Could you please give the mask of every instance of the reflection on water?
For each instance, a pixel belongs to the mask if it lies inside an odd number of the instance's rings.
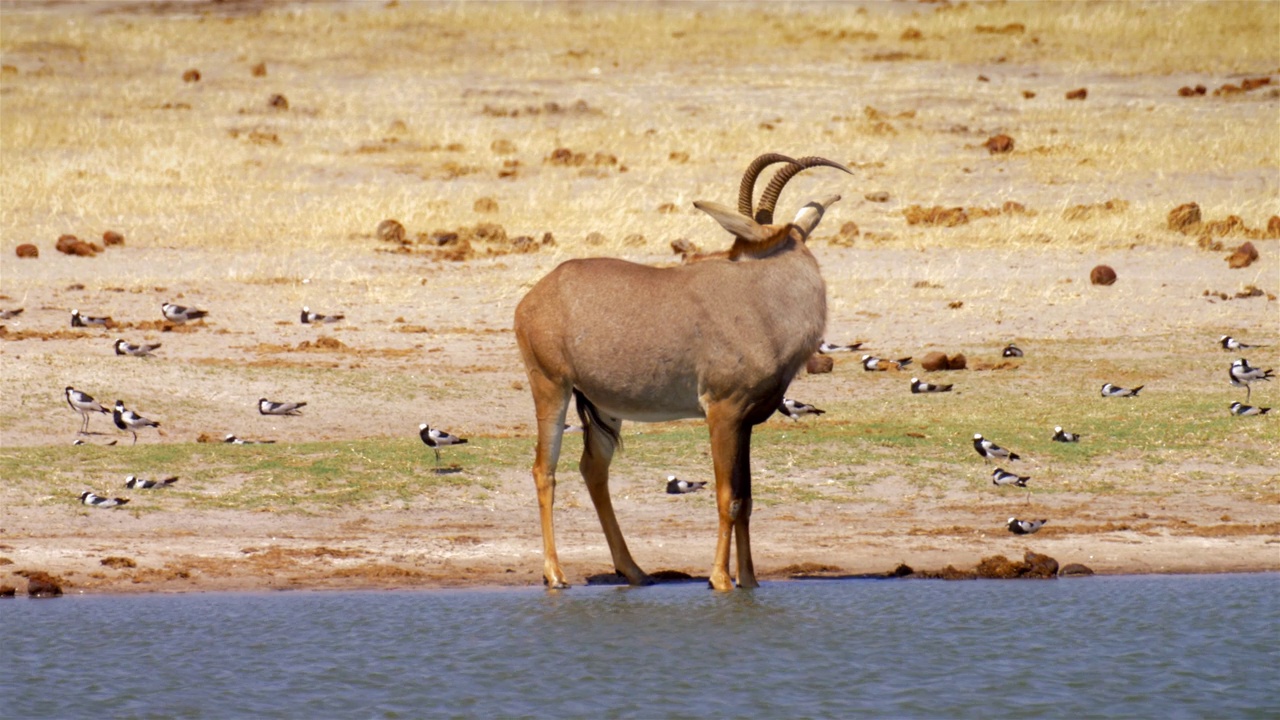
[[[1051,581],[818,581],[767,583],[756,592],[713,593],[698,583],[641,588],[577,588],[555,593],[533,590],[72,597],[47,601],[13,600],[1,604],[0,704],[6,717],[697,717],[740,714],[758,717],[993,717],[1006,714],[1034,717],[1278,717],[1279,711],[1280,575],[1108,577]]]

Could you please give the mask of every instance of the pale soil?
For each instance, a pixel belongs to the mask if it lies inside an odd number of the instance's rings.
[[[530,435],[531,408],[510,330],[511,299],[492,301],[497,287],[518,287],[551,267],[554,259],[538,255],[418,268],[404,258],[367,252],[342,259],[347,271],[396,284],[397,272],[431,277],[410,318],[447,317],[448,330],[403,334],[393,320],[411,308],[359,303],[342,304],[347,321],[318,331],[287,320],[297,287],[266,285],[245,293],[180,281],[184,302],[214,309],[208,323],[191,331],[64,332],[67,305],[89,305],[67,282],[90,270],[102,277],[161,250],[124,249],[90,261],[49,256],[37,266],[49,276],[23,290],[27,313],[9,330],[50,334],[59,339],[4,341],[4,383],[20,397],[24,415],[4,429],[4,447],[71,443],[78,420],[61,402],[62,385],[109,386],[122,397],[157,397],[148,387],[159,383],[177,397],[163,416],[165,437],[144,435],[140,443],[193,442],[201,432],[219,439],[225,432],[292,442],[412,435],[420,418],[432,418],[481,444],[485,435]],[[0,492],[5,505],[0,551],[18,570],[41,569],[62,577],[71,591],[114,592],[300,588],[525,585],[540,583],[541,548],[532,483],[525,464],[504,470],[486,493],[455,492],[405,509],[357,508],[306,515],[252,511],[102,512],[10,490]],[[1280,242],[1259,242],[1264,262],[1244,271],[1229,271],[1218,255],[1190,249],[1142,249],[1104,254],[1123,279],[1111,288],[1090,287],[1084,279],[1093,260],[1073,251],[857,251],[817,248],[833,297],[829,337],[864,340],[887,355],[921,355],[926,347],[965,351],[976,364],[995,361],[1005,338],[1017,338],[1027,349],[1056,342],[1119,366],[1161,363],[1168,355],[1156,338],[1186,338],[1188,354],[1220,360],[1212,345],[1220,328],[1257,338],[1274,326],[1276,304],[1263,298],[1211,302],[1199,292],[1275,278]],[[1191,487],[1152,495],[1139,489],[1108,493],[1066,492],[1043,496],[974,492],[959,480],[947,480],[944,493],[923,493],[881,464],[861,471],[882,475],[854,502],[770,503],[765,491],[752,523],[757,566],[765,580],[816,570],[834,574],[887,572],[901,562],[918,569],[965,568],[992,554],[1020,557],[1027,548],[1106,573],[1280,570],[1280,524],[1274,468],[1230,468],[1252,482],[1253,491]],[[650,478],[637,478],[624,452],[617,462],[613,493],[624,530],[641,566],[706,575],[714,537],[715,510],[710,495],[667,497]],[[573,581],[610,570],[608,552],[568,448],[561,466],[558,537],[563,565]],[[790,394],[855,413],[860,402],[901,402],[903,379],[865,373],[843,355],[834,374],[799,377]],[[965,371],[942,378],[955,383],[1002,383],[1008,392],[1031,392],[1053,377],[1035,370],[1034,355],[1016,373]],[[133,322],[158,315],[156,292],[96,294],[94,310]],[[373,393],[340,380],[327,384],[325,369],[363,365],[395,386]],[[273,420],[252,412],[259,391],[272,397],[310,402],[303,417]],[[111,337],[164,341],[157,358],[145,361],[111,356]],[[339,339],[355,352],[280,352],[264,345],[293,345],[321,334]],[[1051,524],[1032,538],[1013,537],[1001,527],[1005,517],[1012,515],[1051,517]],[[792,473],[821,487],[827,470],[806,467],[802,455],[785,468],[758,467],[765,478]],[[293,385],[268,382],[257,369],[281,365],[299,373]],[[105,419],[93,418],[91,443],[118,437]],[[239,382],[190,370],[206,364],[228,365]],[[103,568],[103,557],[133,559],[137,568]],[[182,412],[184,398],[213,398],[195,413]],[[988,473],[961,443],[969,473]],[[421,383],[413,397],[402,394],[399,379]],[[1122,457],[1106,460],[1094,472],[1125,467]],[[913,289],[915,278],[929,278],[945,287]],[[1198,377],[1175,375],[1166,384],[1198,383]],[[988,277],[1000,277],[998,293],[981,287]],[[965,299],[959,311],[947,307],[951,297]],[[1255,358],[1277,359],[1272,347]]]
[[[975,415],[973,399],[1006,398],[1030,437],[1052,427],[1065,397],[1095,399],[1101,381],[1149,385],[1143,404],[1117,405],[1168,431],[1204,418],[1162,416],[1162,398],[1203,395],[1216,417],[1244,393],[1228,386],[1220,334],[1268,345],[1248,355],[1258,367],[1280,367],[1280,310],[1268,297],[1221,300],[1251,286],[1280,291],[1280,240],[1254,239],[1262,259],[1240,271],[1164,225],[1172,207],[1198,201],[1208,222],[1234,214],[1258,230],[1277,212],[1276,85],[1235,96],[1178,98],[1177,86],[1275,76],[1276,58],[1233,52],[1275,43],[1264,27],[1236,42],[1202,41],[1204,59],[1181,55],[1183,33],[1163,38],[1164,16],[1257,5],[1105,6],[1146,31],[1172,59],[1157,64],[1123,37],[1126,61],[1061,55],[1093,43],[1086,5],[1079,25],[1038,18],[1035,4],[849,4],[798,6],[603,5],[591,9],[623,20],[582,19],[576,6],[471,5],[457,12],[429,3],[190,3],[190,9],[236,16],[190,19],[170,6],[8,3],[3,24],[0,309],[26,307],[0,341],[0,459],[47,457],[0,485],[0,586],[22,582],[8,572],[44,570],[60,577],[69,592],[115,592],[539,585],[542,549],[531,479],[532,407],[510,327],[521,294],[562,259],[597,254],[670,264],[669,241],[683,236],[710,250],[727,244],[715,224],[689,207],[696,198],[732,203],[741,167],[762,151],[825,155],[855,167],[854,177],[818,170],[796,179],[780,206],[795,209],[806,195],[842,193],[813,245],[829,287],[828,341],[866,341],[868,351],[888,357],[964,352],[974,367],[1000,365],[999,348],[1016,340],[1029,356],[1000,370],[928,375],[958,392],[929,399],[950,435],[927,437],[956,451],[926,484],[888,458],[817,464],[804,438],[906,405],[906,376],[870,375],[841,355],[832,374],[798,377],[789,394],[829,410],[796,426],[774,417],[795,445],[784,461],[757,461],[753,546],[759,575],[886,573],[900,563],[930,571],[1030,549],[1104,573],[1280,571],[1280,410],[1224,430],[1200,456],[1158,464],[1162,439],[1089,461],[1075,478],[1042,458],[1027,457],[1035,494],[995,492],[966,438],[989,419]],[[471,438],[468,452],[484,453],[486,439],[525,438],[529,454],[481,480],[464,463],[457,483],[410,502],[303,511],[164,509],[98,511],[75,503],[79,490],[118,488],[71,446],[79,421],[61,396],[68,384],[162,421],[164,433],[143,432],[140,448],[235,435],[298,444],[413,437],[423,421]],[[659,490],[668,468],[632,436],[614,468],[614,505],[640,566],[706,575],[714,543],[716,510],[710,493],[671,498]],[[558,247],[457,263],[385,252],[372,230],[385,217],[399,217],[414,235],[496,221],[513,235],[555,232]],[[612,567],[568,439],[561,466],[557,511],[559,555],[572,583]],[[1012,200],[1027,209],[947,229],[906,225],[909,204],[997,209]],[[94,259],[64,257],[52,248],[63,231],[94,241],[110,226],[128,239]],[[167,331],[157,322],[165,300],[211,310],[208,322]],[[546,159],[558,148],[614,157],[617,165],[560,167]],[[258,397],[310,403],[301,418],[266,418],[254,410]],[[115,440],[120,466],[134,456],[106,417],[93,417],[91,443]],[[112,355],[115,338],[164,344],[150,361]],[[1019,539],[1002,528],[1008,515],[1051,519],[1040,534]],[[186,477],[218,468],[219,445],[166,472]],[[703,448],[670,461],[689,480],[709,477]],[[68,328],[70,309],[119,321],[115,330]],[[297,324],[301,305],[348,319],[319,329]],[[1121,280],[1107,289],[1088,285],[1090,267],[1111,264]],[[991,156],[982,144],[1002,131],[1018,142],[1012,154]],[[994,36],[976,26],[1028,22],[1028,32]],[[829,240],[849,220],[862,230],[847,248]],[[1253,404],[1278,405],[1275,383],[1254,388]],[[752,59],[740,36],[767,43],[769,63]],[[218,491],[259,478],[243,474],[208,481]],[[40,260],[16,261],[16,245],[37,243]],[[426,479],[432,465],[426,451],[406,473]],[[274,92],[289,95],[289,113],[265,108]],[[1088,102],[1065,101],[1065,91],[1086,86]],[[493,214],[474,209],[486,197],[502,208]],[[1263,462],[1230,460],[1240,446]],[[199,84],[180,80],[193,67],[205,72]],[[857,492],[826,490],[853,477]],[[136,567],[102,566],[112,556]]]

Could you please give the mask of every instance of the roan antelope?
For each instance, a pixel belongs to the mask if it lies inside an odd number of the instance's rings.
[[[580,469],[604,531],[616,569],[634,586],[653,582],[633,560],[616,519],[607,485],[610,460],[621,443],[622,420],[652,422],[705,416],[709,428],[720,529],[709,583],[717,590],[733,589],[729,568],[730,538],[736,538],[738,587],[757,587],[750,548],[749,523],[752,507],[749,447],[753,427],[776,412],[793,377],[819,346],[826,326],[826,292],[817,262],[804,243],[838,194],[805,204],[792,223],[773,224],[773,209],[787,180],[808,167],[827,166],[850,172],[843,165],[814,156],[798,160],[766,153],[749,165],[740,186],[738,211],[712,202],[694,202],[736,238],[729,251],[677,267],[657,268],[605,257],[565,261],[536,284],[516,307],[514,329],[530,381],[539,431],[532,473],[537,489],[544,548],[544,580],[550,588],[568,587],[556,553],[553,522],[555,475],[570,396],[574,397],[585,433]],[[752,197],[756,179],[766,166],[786,162],[767,187],[752,218]]]

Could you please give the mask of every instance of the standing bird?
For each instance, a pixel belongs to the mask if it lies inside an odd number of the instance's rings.
[[[122,339],[118,339],[114,345],[115,355],[125,355],[137,357],[149,357],[153,351],[161,347],[161,343],[134,345]]]
[[[1007,526],[1010,532],[1017,535],[1022,535],[1035,533],[1048,522],[1047,519],[1033,520],[1021,520],[1012,517],[1007,520]]]
[[[1229,351],[1251,349],[1265,346],[1257,345],[1250,345],[1241,342],[1228,335],[1225,335],[1220,338],[1220,344],[1224,351]]]
[[[704,487],[708,483],[705,481],[688,481],[679,479],[672,475],[667,475],[666,494],[685,494],[694,492]]]
[[[973,445],[976,451],[985,461],[992,458],[997,459],[1020,460],[1020,456],[1005,449],[988,440],[984,439],[981,434],[975,434],[973,440]]]
[[[301,313],[301,324],[330,324],[343,320],[345,316],[341,314],[333,315],[326,315],[309,311],[309,307],[303,306]]]
[[[71,408],[82,415],[83,422],[79,434],[88,434],[89,413],[96,412],[106,414],[110,412],[99,403],[91,396],[86,393],[76,390],[68,385],[65,389],[66,399]]]
[[[820,415],[826,412],[812,405],[808,404],[788,398],[783,398],[778,410],[778,412],[797,421],[803,416],[808,415]]]
[[[109,508],[121,506],[129,502],[129,499],[118,497],[114,498],[99,496],[89,491],[85,491],[80,496],[80,500],[83,504],[100,508]]]
[[[113,416],[114,422],[118,428],[133,433],[133,444],[136,444],[137,430],[149,427],[159,428],[159,423],[139,415],[131,410],[127,410],[121,400],[117,400],[114,407]]]
[[[1236,387],[1245,386],[1247,391],[1246,402],[1250,401],[1251,391],[1250,383],[1259,380],[1269,381],[1275,372],[1270,369],[1264,370],[1250,366],[1246,359],[1241,358],[1234,362],[1229,371],[1231,384]]]
[[[1132,389],[1128,389],[1116,386],[1111,383],[1105,383],[1101,389],[1101,396],[1105,398],[1132,397],[1136,397],[1140,391],[1144,386],[1138,386]]]
[[[1057,426],[1054,428],[1055,433],[1051,440],[1058,442],[1070,443],[1079,442],[1081,435],[1064,431],[1062,427]]]
[[[1239,416],[1245,416],[1262,415],[1269,412],[1272,408],[1268,408],[1246,405],[1237,402],[1233,402],[1230,406],[1230,410],[1231,414]]]
[[[1023,357],[1024,355],[1023,351],[1012,343],[1010,343],[1002,350],[1002,357],[1008,358],[1015,357]]]
[[[131,489],[151,489],[168,487],[177,482],[179,478],[175,476],[168,477],[162,480],[142,480],[133,475],[130,475],[126,477],[125,487]]]
[[[112,317],[106,316],[98,317],[81,315],[77,309],[71,310],[71,327],[80,327],[97,326],[110,327],[113,323]]]
[[[827,342],[828,341],[822,340],[817,351],[822,354],[828,354],[840,352],[852,352],[861,348],[863,342],[858,342],[847,345],[840,345]]]
[[[182,324],[188,321],[200,319],[208,315],[207,311],[182,306],[171,303],[164,303],[161,308],[164,319],[177,324]]]
[[[1010,473],[1000,468],[996,468],[993,472],[992,476],[994,485],[1002,487],[1007,486],[1027,487],[1026,483],[1030,480],[1030,476],[1019,476],[1014,473]]]
[[[270,401],[265,398],[260,398],[258,402],[258,407],[260,414],[281,416],[290,415],[292,416],[301,415],[300,409],[308,404],[305,402],[276,402]]]
[[[901,370],[912,361],[911,357],[902,358],[897,360],[882,359],[871,355],[863,355],[861,361],[865,371],[886,371],[891,367],[896,370]]]
[[[950,384],[941,385],[922,382],[917,378],[912,377],[910,389],[913,394],[951,392],[954,385]]]
[[[436,459],[437,470],[439,469],[440,457],[440,448],[446,446],[467,443],[467,440],[453,435],[443,430],[429,428],[431,427],[424,423],[420,425],[420,437],[425,444],[433,449]]]

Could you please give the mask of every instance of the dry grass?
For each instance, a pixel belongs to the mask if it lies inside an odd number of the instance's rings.
[[[884,243],[1030,246],[1049,238],[1085,245],[1185,241],[1159,232],[1168,208],[1195,199],[1215,218],[1238,213],[1252,226],[1264,225],[1277,191],[1278,146],[1263,127],[1274,116],[1276,92],[1265,89],[1229,98],[1178,98],[1177,86],[1201,82],[1211,87],[1280,67],[1279,6],[1267,3],[1005,3],[950,6],[735,5],[381,4],[191,3],[161,10],[121,3],[83,7],[5,6],[0,38],[4,66],[0,219],[5,257],[19,241],[46,245],[64,231],[92,238],[108,227],[123,231],[131,245],[226,248],[255,254],[227,271],[233,280],[308,276],[313,265],[341,277],[342,258],[385,217],[397,217],[414,233],[494,220],[514,235],[553,232],[566,253],[660,251],[675,237],[714,238],[713,228],[687,208],[696,198],[730,199],[729,177],[761,148],[828,155],[859,166],[854,188],[890,190],[895,203],[858,208],[859,223]],[[1040,214],[1030,221],[977,223],[955,230],[906,228],[899,211],[905,204],[988,206],[1018,200]],[[1115,197],[1132,203],[1123,217],[1063,224],[1062,209]],[[560,147],[617,162],[568,167],[545,162]],[[1010,156],[991,157],[979,146],[995,131],[1009,132],[1019,144]],[[1179,178],[1208,174],[1216,178],[1198,198],[1178,193]],[[485,196],[499,201],[497,216],[480,216],[472,205]],[[1064,90],[1088,85],[1089,101],[1065,101]],[[276,92],[289,98],[287,111],[268,107]],[[604,234],[603,246],[584,245],[590,232]],[[639,248],[622,244],[634,232],[646,238]],[[200,69],[200,82],[182,81],[188,68]],[[672,215],[656,212],[666,202],[680,209]]]

